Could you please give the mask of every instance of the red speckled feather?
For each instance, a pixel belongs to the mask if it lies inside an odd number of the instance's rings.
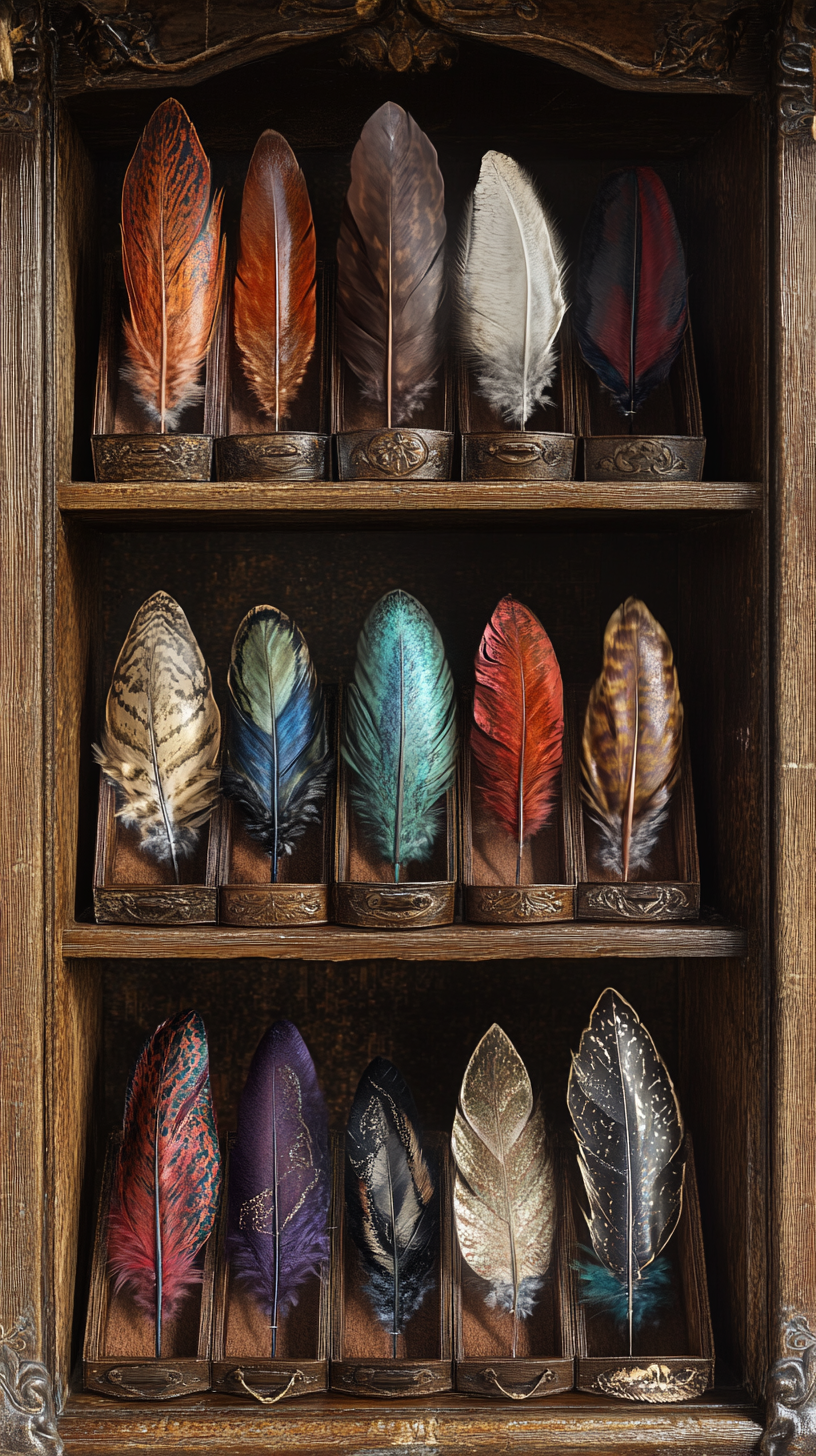
[[[264,132],[255,145],[243,192],[238,263],[234,287],[234,328],[245,377],[264,414],[274,419],[275,431],[290,409],[312,355],[316,336],[316,250],[314,226],[305,178],[290,147],[283,137],[271,130]]]
[[[175,427],[184,409],[201,398],[200,368],[210,344],[220,303],[226,247],[220,240],[221,193],[210,203],[211,179],[209,162],[183,106],[171,98],[159,106],[147,124],[128,167],[122,193],[122,259],[131,317],[124,324],[125,361],[121,372],[162,433]]]
[[[517,884],[524,844],[545,825],[553,806],[562,759],[563,721],[563,689],[559,666],[551,643],[538,618],[509,594],[500,601],[483,635],[477,655],[471,750],[479,770],[477,787],[480,798],[500,824],[517,841]]]
[[[203,1020],[191,1010],[164,1022],[147,1041],[136,1064],[127,1093],[121,1150],[115,1178],[108,1232],[108,1265],[116,1290],[129,1289],[137,1305],[155,1322],[157,1359],[161,1354],[162,1323],[175,1317],[186,1294],[202,1278],[195,1259],[214,1226],[221,1188],[221,1164],[209,1076],[208,1046]]]

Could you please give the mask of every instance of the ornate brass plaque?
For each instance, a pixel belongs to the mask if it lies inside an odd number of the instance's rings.
[[[183,435],[137,434],[94,435],[92,442],[96,481],[123,482],[151,481],[206,482],[211,479],[213,443],[212,436],[192,434]]]
[[[330,478],[330,435],[288,431],[275,433],[225,436],[216,440],[217,475],[220,480],[269,480],[316,481]]]
[[[691,481],[701,480],[705,453],[705,439],[701,437],[661,436],[593,436],[584,438],[585,478],[589,480],[617,480],[639,482],[684,480]]]
[[[450,478],[452,447],[452,436],[450,432],[405,428],[400,428],[342,433],[336,436],[340,480],[372,478],[394,480],[445,480]]]

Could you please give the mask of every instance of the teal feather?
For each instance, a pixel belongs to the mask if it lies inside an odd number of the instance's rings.
[[[592,1307],[597,1313],[609,1314],[619,1325],[626,1325],[628,1320],[628,1287],[613,1271],[596,1261],[588,1250],[585,1258],[573,1261],[572,1268],[577,1275],[581,1302]],[[674,1292],[671,1265],[664,1256],[645,1268],[633,1290],[632,1326],[634,1333],[638,1333],[643,1327],[657,1323],[661,1312],[672,1300]]]
[[[441,798],[454,783],[458,740],[454,685],[439,632],[422,604],[404,591],[394,591],[381,598],[372,609],[358,638],[356,663],[348,694],[342,753],[352,772],[350,795],[355,814],[383,858],[393,865],[396,882],[402,865],[428,860],[441,822]]]
[[[229,718],[226,763],[222,778],[223,791],[241,807],[248,833],[262,843],[272,858],[272,881],[277,880],[279,858],[289,854],[309,823],[318,821],[332,765],[327,736],[323,695],[302,632],[288,616],[272,606],[257,606],[242,621],[234,639],[228,676]]]

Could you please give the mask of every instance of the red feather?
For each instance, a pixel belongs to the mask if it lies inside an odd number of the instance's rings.
[[[162,1323],[175,1317],[186,1294],[202,1279],[195,1259],[214,1226],[221,1188],[221,1164],[210,1084],[207,1041],[203,1020],[191,1010],[162,1023],[145,1044],[132,1075],[126,1099],[123,1133],[108,1229],[108,1263],[116,1292],[128,1288],[140,1309],[155,1322],[157,1359],[161,1354]]]
[[[518,844],[517,877],[518,884],[524,844],[544,827],[553,807],[562,757],[563,723],[563,689],[560,669],[551,643],[538,618],[509,594],[500,601],[483,635],[477,655],[471,750],[479,769],[478,790],[484,804]]]

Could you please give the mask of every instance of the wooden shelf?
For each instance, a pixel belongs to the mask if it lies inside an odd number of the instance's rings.
[[[404,932],[349,929],[341,926],[269,929],[245,929],[217,926],[153,928],[75,923],[63,929],[62,952],[66,957],[126,959],[240,959],[252,957],[337,962],[370,959],[430,961],[474,961],[543,958],[741,958],[747,954],[747,936],[741,928],[717,919],[657,925],[564,922],[546,927],[498,927],[467,925]]]
[[[739,482],[683,482],[648,484],[580,481],[527,484],[506,481],[437,483],[357,481],[352,483],[218,482],[197,484],[165,482],[115,484],[86,482],[64,483],[58,489],[58,505],[63,512],[95,524],[119,524],[131,517],[157,516],[164,519],[233,515],[249,518],[273,514],[324,522],[355,515],[422,516],[426,513],[471,513],[484,517],[542,511],[695,512],[747,511],[761,507],[765,492],[764,485]]]
[[[497,1447],[562,1453],[631,1450],[640,1454],[683,1450],[691,1456],[709,1456],[713,1450],[745,1454],[757,1450],[762,1433],[761,1417],[742,1391],[728,1388],[676,1406],[638,1406],[574,1393],[521,1406],[451,1395],[428,1400],[366,1401],[331,1395],[291,1400],[269,1412],[254,1404],[211,1395],[161,1404],[123,1403],[81,1393],[72,1396],[58,1426],[68,1454],[104,1456],[130,1449],[196,1451],[205,1447],[222,1452],[234,1446],[249,1456],[261,1451],[363,1451],[443,1449],[447,1456]]]

